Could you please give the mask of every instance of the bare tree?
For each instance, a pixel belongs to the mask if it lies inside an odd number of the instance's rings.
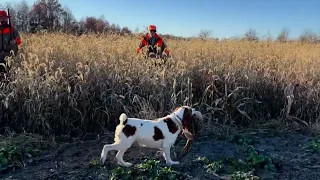
[[[203,39],[208,39],[211,35],[211,31],[207,30],[201,30],[199,34],[199,37]]]
[[[114,23],[112,23],[110,27],[110,31],[114,33],[120,33],[121,29],[119,25],[117,25]]]
[[[20,31],[24,31],[24,32],[28,31],[29,27],[29,19],[28,14],[30,10],[30,6],[28,4],[26,0],[21,0],[19,4],[16,5],[16,12],[17,10],[16,17],[16,26]]]
[[[266,35],[266,41],[268,42],[272,42],[272,36],[269,30],[268,29],[268,33]]]
[[[258,34],[255,30],[250,28],[245,34],[246,35],[244,35],[246,40],[251,41],[258,41],[259,40],[258,35]]]
[[[120,34],[123,35],[128,35],[132,34],[132,31],[127,27],[123,27],[121,30]]]
[[[95,30],[97,32],[101,33],[106,31],[107,28],[108,30],[109,26],[109,22],[104,19],[104,17],[100,17],[99,19],[96,19]]]
[[[59,26],[59,20],[61,15],[63,11],[62,7],[58,0],[45,0],[45,2],[47,9],[47,18],[50,29],[53,30],[54,28]]]
[[[70,8],[67,6],[62,7],[58,0],[35,0],[33,4],[29,5],[27,0],[20,0],[20,3],[10,1],[0,4],[0,8],[5,9],[10,8],[10,15],[12,15],[11,21],[14,26],[20,31],[29,32],[35,33],[45,29],[53,31],[61,31],[65,32],[70,33],[82,34],[90,31],[98,33],[105,32],[112,32],[118,34],[132,34],[132,31],[127,27],[120,28],[118,24],[113,23],[110,25],[109,21],[105,20],[104,15],[99,18],[90,16],[90,17],[83,18],[79,21],[77,21],[72,13]]]
[[[136,27],[134,31],[135,34],[138,34],[140,30],[139,27]]]
[[[62,29],[66,32],[68,33],[74,29],[75,23],[76,21],[74,15],[73,15],[71,10],[68,6],[64,6],[63,9],[61,16],[60,23],[61,24],[63,28]]]
[[[47,12],[47,7],[44,1],[39,1],[33,5],[30,12],[29,13],[29,22],[32,27],[32,29],[35,28],[39,28],[39,26],[41,26],[45,24]]]
[[[307,29],[299,36],[299,40],[304,43],[316,43],[319,39],[319,38],[316,33],[315,33],[311,30],[309,29]]]
[[[289,39],[289,30],[286,28],[284,28],[279,34],[277,38],[277,41],[282,42],[287,42]]]

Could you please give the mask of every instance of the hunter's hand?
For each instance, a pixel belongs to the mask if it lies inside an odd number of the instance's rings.
[[[10,40],[10,45],[14,46],[15,45],[17,44],[16,40],[12,40],[11,42]]]

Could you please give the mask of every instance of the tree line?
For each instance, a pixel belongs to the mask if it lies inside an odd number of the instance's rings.
[[[58,0],[37,0],[34,4],[30,5],[24,0],[20,0],[20,2],[13,3],[8,1],[5,5],[0,5],[0,9],[10,9],[11,21],[18,30],[22,32],[34,33],[44,31],[52,32],[55,31],[80,35],[84,33],[92,32],[97,33],[110,33],[124,35],[132,35],[133,33],[127,26],[121,28],[118,24],[108,22],[103,16],[99,18],[91,16],[84,17],[77,21],[68,5],[63,7]],[[280,42],[298,41],[312,43],[320,43],[320,37],[312,31],[307,29],[295,40],[289,40],[290,31],[285,27],[274,40]],[[253,29],[249,29],[243,36],[240,40],[258,41],[263,40],[258,37],[258,33]],[[201,30],[197,37],[203,39],[211,39],[211,31]],[[168,39],[180,39],[189,40],[193,38],[187,38],[179,37],[168,34],[159,34]],[[263,38],[268,41],[273,41],[270,33],[269,33]],[[233,37],[229,38],[223,38],[219,40],[231,39],[236,39]],[[135,32],[138,33],[139,29],[136,29]],[[218,41],[218,38],[212,38]]]
[[[79,35],[86,33],[108,33],[124,35],[134,35],[133,31],[126,26],[122,27],[115,23],[111,23],[102,16],[98,18],[93,16],[82,17],[79,21],[77,21],[70,8],[67,6],[62,7],[59,0],[37,0],[34,4],[30,5],[25,0],[21,0],[18,2],[7,2],[6,4],[0,5],[1,10],[5,10],[9,8],[11,17],[12,24],[21,32],[34,33],[46,31],[47,32],[62,32],[70,34]],[[160,34],[160,35],[167,39],[190,39],[167,34]],[[139,31],[138,27],[135,31],[135,33],[145,34]]]
[[[77,21],[72,12],[70,8],[67,6],[62,7],[59,0],[37,0],[34,4],[30,5],[24,0],[20,0],[22,1],[16,3],[8,2],[0,8],[6,10],[9,8],[11,17],[11,22],[18,30],[22,32],[35,33],[43,30],[52,32],[53,31],[58,31],[68,33],[72,33],[81,34],[87,32],[94,32],[99,33],[106,32],[122,34],[132,34],[132,31],[127,27],[121,27],[117,24],[109,22],[102,17],[98,18],[92,16],[84,17],[79,21]]]

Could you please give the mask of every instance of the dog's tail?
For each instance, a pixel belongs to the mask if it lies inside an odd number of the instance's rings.
[[[125,125],[127,123],[123,123],[127,120],[127,115],[124,113],[122,113],[119,118],[120,122],[120,123]]]

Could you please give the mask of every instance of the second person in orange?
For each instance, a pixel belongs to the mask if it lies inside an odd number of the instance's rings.
[[[168,57],[170,53],[167,47],[167,45],[164,41],[162,37],[161,37],[157,34],[157,30],[155,25],[151,25],[148,27],[148,31],[149,31],[142,39],[137,49],[137,53],[139,53],[141,49],[145,46],[147,46],[151,45],[152,47],[149,47],[148,50],[148,55],[151,53],[158,54],[162,57],[164,53]],[[162,52],[157,52],[158,50],[158,49]],[[152,48],[153,46],[155,48]]]

